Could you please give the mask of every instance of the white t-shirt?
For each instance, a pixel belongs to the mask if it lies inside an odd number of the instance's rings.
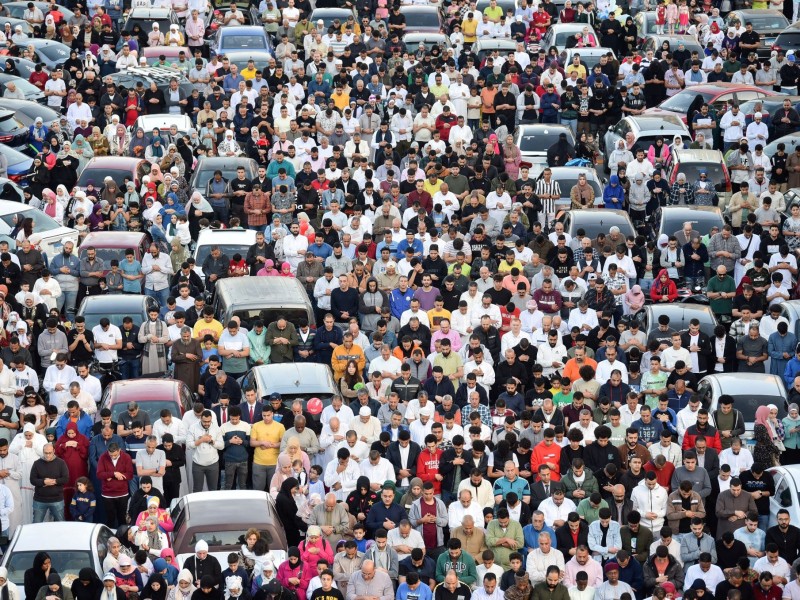
[[[112,345],[122,340],[120,329],[115,324],[110,324],[106,331],[99,324],[92,329],[95,343],[95,356],[99,363],[109,363],[117,360],[117,350],[104,350],[96,347],[99,344],[107,344]]]

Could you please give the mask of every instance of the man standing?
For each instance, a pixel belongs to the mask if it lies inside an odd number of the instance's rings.
[[[170,282],[170,278],[173,273],[171,260],[169,255],[161,253],[157,244],[151,243],[149,254],[145,255],[142,260],[142,272],[145,276],[145,294],[157,300],[160,306],[166,306],[169,294]]]
[[[286,429],[281,423],[275,423],[273,407],[269,404],[264,404],[262,408],[262,420],[252,425],[250,439],[250,446],[255,448],[252,468],[253,490],[264,491],[275,472],[281,441]]]
[[[30,481],[34,488],[33,505],[33,523],[43,523],[49,510],[52,519],[57,522],[64,520],[64,487],[69,481],[68,467],[64,461],[56,456],[53,444],[46,444],[43,448],[43,457],[33,463],[30,474]]]
[[[126,522],[126,514],[129,496],[129,483],[134,477],[133,463],[129,455],[121,450],[117,443],[112,442],[108,446],[108,451],[100,456],[97,466],[97,478],[101,484],[100,492],[102,497],[106,516],[105,524],[113,529]]]
[[[193,491],[198,492],[203,491],[203,486],[206,482],[208,490],[216,490],[219,478],[219,451],[224,449],[224,444],[219,426],[214,423],[213,414],[210,410],[204,410],[199,421],[190,427],[187,433],[187,445],[193,449],[192,458],[192,468]]]

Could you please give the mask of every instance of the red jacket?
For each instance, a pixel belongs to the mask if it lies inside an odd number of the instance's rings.
[[[554,442],[550,446],[546,446],[544,441],[541,441],[533,448],[530,462],[532,471],[536,472],[540,464],[545,463],[550,463],[554,465],[555,469],[551,468],[551,481],[560,481],[560,459],[561,447]]]
[[[417,460],[417,476],[425,483],[429,481],[433,483],[434,487],[434,494],[441,494],[441,481],[437,480],[435,476],[439,474],[439,464],[443,451],[439,448],[432,454],[428,448],[423,448],[421,451]]]
[[[662,301],[662,296],[667,295],[670,302],[674,302],[678,296],[677,287],[674,281],[668,278],[665,285],[661,286],[660,277],[664,274],[668,276],[667,269],[662,269],[658,274],[654,281],[650,291],[651,299],[656,302]]]
[[[670,492],[671,480],[672,476],[675,470],[675,466],[671,462],[667,461],[662,469],[657,469],[651,459],[644,465],[643,469],[647,472],[653,471],[652,472],[656,473],[656,482]]]
[[[698,431],[696,424],[686,429],[684,436],[682,446],[683,451],[694,447],[696,438],[700,435],[703,435],[706,439],[708,448],[713,448],[720,454],[722,451],[721,443],[718,431],[715,427],[708,425],[704,431]]]
[[[110,497],[120,497],[128,494],[129,481],[133,479],[134,473],[133,462],[129,454],[122,450],[120,456],[115,467],[107,451],[101,455],[98,461],[97,470],[97,477],[101,484],[101,494]],[[114,475],[115,471],[124,475],[124,479],[118,480]]]

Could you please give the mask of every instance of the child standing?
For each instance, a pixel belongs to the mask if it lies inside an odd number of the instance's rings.
[[[73,496],[70,506],[70,514],[73,520],[82,522],[93,523],[94,513],[96,506],[96,499],[91,482],[87,477],[79,477],[76,481],[77,492]]]
[[[658,3],[656,10],[656,26],[657,32],[660,36],[664,34],[664,27],[666,23],[666,6],[662,3]]]
[[[681,0],[680,5],[678,10],[679,12],[678,20],[679,22],[679,33],[684,34],[688,30],[690,13],[686,0]]]
[[[669,35],[674,35],[676,25],[678,21],[678,8],[676,4],[671,0],[667,0],[666,7],[666,20],[668,32]]]

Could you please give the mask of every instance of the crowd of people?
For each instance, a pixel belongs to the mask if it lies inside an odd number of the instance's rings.
[[[723,3],[630,1],[623,12],[654,9],[658,32],[695,34],[703,55],[676,43],[639,55],[642,37],[631,17],[621,24],[610,3],[522,1],[505,13],[493,0],[480,12],[472,1],[454,0],[441,6],[447,47],[406,48],[404,6],[381,0],[354,0],[352,19],[312,22],[309,0],[264,0],[257,11],[274,45],[274,59],[239,67],[205,41],[207,31],[250,22],[242,6],[215,7],[196,0],[166,2],[181,20],[162,33],[159,26],[123,28],[123,2],[90,0],[85,7],[29,4],[24,16],[34,37],[62,41],[72,53],[59,68],[36,67],[27,78],[62,117],[30,127],[30,144],[37,152],[25,189],[27,200],[83,238],[94,231],[148,232],[153,243],[139,260],[133,249],[107,264],[94,249],[66,240],[58,255],[42,255],[35,220],[14,217],[15,250],[0,240],[0,526],[5,541],[17,526],[51,519],[103,523],[114,529],[99,578],[88,566],[67,581],[43,546],[23,578],[28,600],[540,600],[800,600],[800,534],[786,486],[777,488],[770,467],[800,459],[800,345],[779,304],[795,296],[800,209],[783,195],[800,184],[800,151],[765,152],[769,142],[799,129],[800,117],[790,98],[772,115],[761,106],[744,116],[736,105],[710,106],[700,93],[686,104],[689,135],[642,145],[631,135],[604,149],[605,128],[702,83],[731,82],[796,93],[800,70],[792,54],[758,59],[761,41],[750,23],[726,23]],[[257,529],[241,532],[241,548],[221,564],[203,540],[182,565],[170,547],[171,503],[184,492],[256,489],[270,493],[289,548],[285,555]],[[572,237],[553,216],[568,196],[573,210],[616,207],[641,226],[666,204],[722,206],[730,222],[703,236],[689,224],[654,239],[624,235],[615,227],[592,238],[579,228]],[[210,302],[220,278],[296,277],[314,305],[310,318],[220,322]],[[168,374],[187,385],[197,401],[188,413],[151,415],[134,401],[118,418],[98,406],[104,389],[94,364],[128,379]],[[254,366],[288,362],[328,364],[340,392],[328,402],[260,394],[240,379]],[[724,394],[713,410],[697,392],[704,374],[771,373],[784,379],[789,401],[756,408],[750,446],[744,408]],[[710,336],[698,320],[676,332],[664,314],[649,332],[634,315],[648,303],[673,303],[680,287],[703,288],[719,324]],[[75,311],[86,296],[143,293],[155,300],[146,321],[102,319],[92,328]],[[733,194],[720,193],[722,170],[667,180],[673,153],[687,147],[724,151]],[[547,152],[548,167],[539,175],[514,142],[516,125],[539,122],[570,127]],[[184,46],[177,59],[159,57],[155,65],[176,70],[168,86],[115,86],[113,74],[145,65],[144,48]],[[199,266],[191,256],[199,234],[207,229],[255,229],[256,241],[243,256],[214,247]],[[140,156],[138,181],[76,181],[90,158]],[[6,25],[0,40],[8,52],[5,74],[18,75],[36,52],[22,26]],[[610,171],[609,182],[597,196],[586,174],[562,190],[556,168],[572,163]],[[231,157],[240,166],[229,179],[217,170],[203,189],[190,188],[192,175],[209,156]],[[535,48],[556,23],[585,23],[566,43],[573,51],[569,65],[558,48]],[[188,115],[190,131],[131,129],[140,115]],[[475,54],[474,43],[481,38],[514,38],[515,51]],[[591,70],[580,58],[581,47],[610,48]],[[21,592],[0,568],[2,600],[16,600]],[[11,82],[3,96],[24,99],[24,88]]]

